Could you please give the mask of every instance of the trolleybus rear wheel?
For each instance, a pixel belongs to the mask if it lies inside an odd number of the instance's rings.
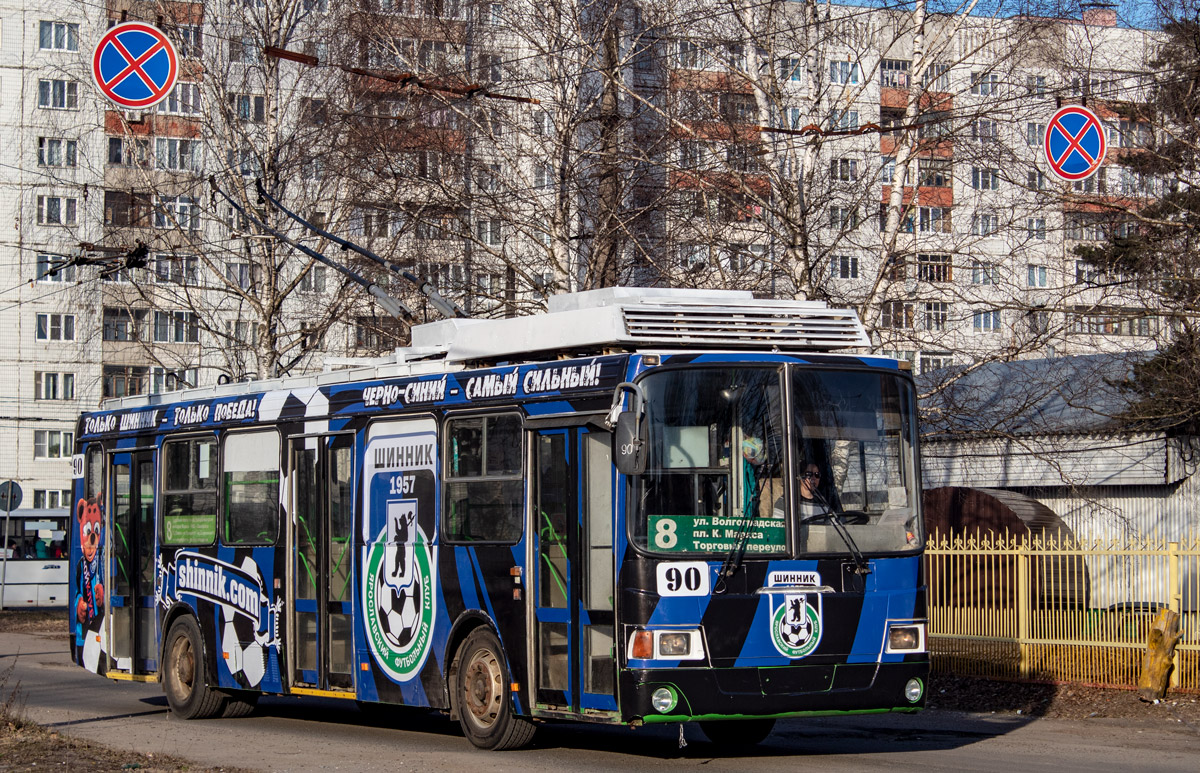
[[[700,726],[704,733],[710,741],[717,745],[733,747],[746,747],[755,745],[766,739],[774,729],[775,719],[762,719],[731,721],[700,721]]]
[[[532,723],[513,714],[511,706],[510,681],[500,642],[490,629],[482,626],[471,633],[462,646],[457,678],[457,707],[463,732],[472,744],[480,748],[497,750],[518,748],[527,744],[532,738],[536,728]]]
[[[169,630],[164,651],[163,688],[172,711],[183,719],[195,719],[212,717],[221,713],[225,707],[226,696],[209,688],[209,676],[199,628],[194,618],[185,614],[173,622]]]

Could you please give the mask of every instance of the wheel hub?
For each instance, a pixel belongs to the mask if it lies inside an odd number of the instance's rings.
[[[500,672],[497,661],[488,654],[482,653],[471,661],[467,668],[466,673],[464,696],[467,707],[471,714],[480,724],[489,725],[495,721],[501,698]]]

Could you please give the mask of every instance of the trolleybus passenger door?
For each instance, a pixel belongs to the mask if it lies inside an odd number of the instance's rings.
[[[352,506],[353,434],[299,437],[291,440],[290,519],[291,623],[288,638],[293,685],[323,690],[353,690],[352,645]]]
[[[110,458],[110,477],[107,533],[108,551],[106,588],[110,589],[106,602],[110,665],[111,669],[137,674],[153,673],[157,668],[156,652],[155,560],[154,541],[154,453],[151,449],[113,454]]]
[[[536,431],[534,447],[534,553],[535,611],[534,620],[536,700],[540,706],[577,711],[616,710],[614,690],[615,668],[613,653],[613,568],[612,527],[613,478],[609,434],[581,428]]]

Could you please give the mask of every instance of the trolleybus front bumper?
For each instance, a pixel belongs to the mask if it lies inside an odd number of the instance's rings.
[[[889,711],[914,712],[924,708],[929,668],[928,660],[915,660],[898,663],[839,664],[764,668],[710,668],[624,669],[621,673],[621,708],[624,721],[650,723],[704,720],[884,712]],[[919,685],[919,692],[914,700],[914,679]]]

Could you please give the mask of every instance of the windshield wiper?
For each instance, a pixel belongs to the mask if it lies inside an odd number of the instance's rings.
[[[740,567],[759,505],[761,495],[766,478],[755,481],[755,493],[743,510],[734,542],[718,573],[718,583],[714,589],[715,593],[723,593],[725,589],[725,580],[735,574]]]
[[[828,501],[815,487],[812,491],[814,497],[826,511],[799,518],[799,523],[811,523],[823,520],[828,520],[850,550],[855,566],[855,573],[861,575],[869,574],[871,570],[869,563],[865,558],[842,520],[842,513],[831,507]]]

